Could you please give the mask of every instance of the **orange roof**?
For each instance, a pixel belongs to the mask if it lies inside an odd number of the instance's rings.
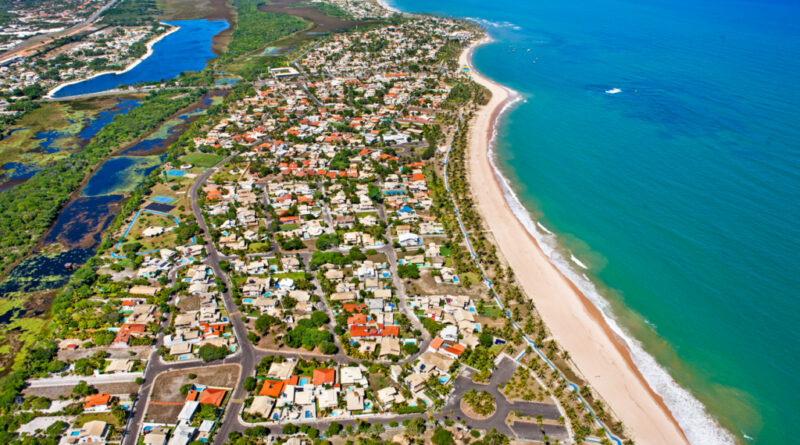
[[[425,180],[425,176],[422,174],[415,174],[413,175],[412,176],[412,181],[423,181]]]
[[[87,396],[84,400],[84,409],[88,409],[97,406],[102,406],[107,405],[111,402],[112,398],[111,394],[106,393],[104,394],[95,394]]]
[[[209,404],[218,407],[222,404],[224,398],[227,391],[223,389],[210,388],[206,388],[200,395],[199,399],[199,403],[204,404]]]
[[[293,375],[283,381],[288,385],[297,386],[299,381],[299,376],[297,375]]]
[[[314,385],[333,384],[335,381],[335,369],[315,369],[313,372],[313,376],[312,381]]]
[[[187,395],[186,401],[197,401],[199,397],[200,393],[199,391],[192,389],[187,394]]]
[[[359,313],[355,315],[348,317],[347,322],[348,325],[352,325],[354,324],[359,325],[368,323],[367,322],[367,316],[368,315]]]
[[[439,349],[442,345],[444,340],[439,337],[437,337],[430,343],[430,348],[434,350],[435,351]]]
[[[343,305],[343,309],[345,312],[352,313],[360,313],[362,309],[362,306],[357,304],[349,303]]]
[[[353,338],[373,336],[376,334],[374,332],[370,332],[370,328],[363,326],[350,326],[350,337]]]
[[[381,335],[385,337],[389,336],[394,337],[399,337],[399,326],[387,326],[381,331]]]
[[[460,356],[466,349],[463,345],[459,344],[455,344],[450,346],[443,348],[444,350],[453,354],[457,356]]]
[[[146,325],[141,323],[125,323],[120,327],[120,331],[128,332],[134,334],[144,334],[146,329]]]
[[[274,398],[278,398],[282,392],[285,385],[285,381],[266,380],[259,393],[259,395],[265,396],[269,396]]]

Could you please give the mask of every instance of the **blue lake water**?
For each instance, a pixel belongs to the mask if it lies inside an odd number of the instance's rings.
[[[119,114],[124,114],[141,104],[141,100],[131,99],[120,99],[115,107],[111,109],[99,112],[97,116],[89,121],[79,134],[79,137],[83,139],[88,140],[95,136],[104,126],[112,122],[114,117]]]
[[[800,80],[800,3],[787,1],[657,0],[577,0],[561,2],[499,0],[489,3],[477,0],[391,0],[400,9],[472,17],[487,28],[496,41],[475,51],[474,64],[479,71],[521,93],[523,98],[502,120],[497,137],[497,162],[527,211],[556,235],[536,234],[543,242],[556,247],[555,262],[595,299],[603,295],[613,316],[662,366],[648,365],[640,352],[638,363],[694,444],[730,443],[706,412],[742,441],[763,444],[792,443],[800,424],[800,413],[793,388],[800,387],[798,341],[800,334],[800,234]],[[589,268],[583,270],[571,255]],[[689,389],[695,401],[679,388]]]
[[[203,69],[207,61],[215,57],[211,50],[212,38],[220,32],[228,28],[228,23],[223,20],[185,20],[166,22],[172,25],[179,26],[179,30],[165,37],[153,46],[153,54],[145,59],[131,70],[121,74],[109,73],[74,84],[65,87],[55,93],[54,97],[65,97],[82,94],[94,93],[114,89],[122,85],[131,85],[141,82],[148,82],[172,79],[186,71],[199,71]]]
[[[81,265],[94,255],[93,249],[75,248],[53,255],[39,255],[26,259],[16,266],[5,280],[0,283],[0,295],[7,295],[13,292],[30,292],[55,288],[65,285],[72,272],[64,267],[67,263]]]
[[[160,157],[149,157],[122,156],[109,158],[89,180],[80,195],[89,197],[130,192],[151,172],[160,165]]]
[[[61,242],[65,245],[81,244],[87,247],[96,247],[101,240],[102,232],[114,217],[113,206],[121,201],[124,196],[120,194],[113,194],[90,197],[81,197],[70,202],[61,212],[45,238],[44,243]]]

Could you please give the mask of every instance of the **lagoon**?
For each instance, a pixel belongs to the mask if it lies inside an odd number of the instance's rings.
[[[151,82],[172,79],[177,77],[184,71],[199,71],[204,69],[206,62],[216,56],[211,50],[212,38],[216,35],[230,26],[223,20],[185,20],[164,22],[180,28],[176,31],[170,34],[155,44],[152,49],[152,54],[129,71],[121,73],[107,73],[81,82],[66,86],[56,92],[53,97],[66,97],[100,92],[115,89],[121,85],[131,85],[141,82]]]

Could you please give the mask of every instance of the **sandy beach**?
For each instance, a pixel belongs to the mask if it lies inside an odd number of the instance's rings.
[[[494,124],[501,111],[514,97],[514,93],[477,73],[472,67],[470,56],[475,47],[489,40],[485,39],[473,44],[462,53],[459,60],[460,65],[470,65],[470,73],[474,80],[492,91],[492,100],[478,112],[471,126],[468,161],[469,179],[476,204],[499,248],[501,255],[511,267],[528,296],[532,296],[544,321],[561,347],[567,350],[579,370],[624,424],[629,434],[637,443],[674,445],[689,442],[661,398],[648,385],[634,364],[627,348],[611,330],[596,307],[551,263],[536,241],[517,218],[506,200],[501,183],[490,162],[490,145]]]
[[[157,43],[171,34],[181,29],[177,26],[167,25],[172,27],[166,32],[149,41],[146,45],[147,50],[145,54],[138,58],[123,70],[98,72],[86,78],[70,81],[59,85],[48,92],[45,98],[51,98],[60,90],[68,86],[86,81],[107,74],[123,74],[133,69],[153,54],[153,46]]]

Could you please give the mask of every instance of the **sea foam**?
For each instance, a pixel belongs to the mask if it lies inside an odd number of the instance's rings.
[[[592,281],[584,274],[574,268],[573,263],[587,268],[571,254],[560,246],[555,235],[541,224],[533,220],[529,211],[525,208],[496,164],[496,144],[498,123],[502,116],[523,99],[518,92],[508,89],[511,94],[511,98],[496,116],[491,137],[489,143],[488,158],[496,176],[499,180],[507,203],[516,217],[533,237],[540,248],[556,268],[569,279],[594,306],[598,308],[607,324],[616,335],[623,339],[631,355],[633,362],[654,392],[660,396],[692,445],[735,445],[735,440],[732,434],[723,428],[707,413],[703,404],[688,391],[678,384],[668,372],[643,348],[642,344],[617,322],[609,302],[601,295]]]

